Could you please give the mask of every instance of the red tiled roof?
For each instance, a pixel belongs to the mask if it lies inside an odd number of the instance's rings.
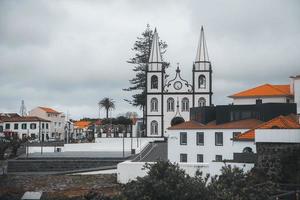
[[[38,107],[41,109],[47,112],[48,113],[59,114],[61,113],[51,108],[47,107]]]
[[[294,115],[284,116],[281,115],[266,122],[237,136],[234,140],[252,140],[252,142],[255,138],[255,130],[258,129],[270,129],[274,128],[285,129],[295,129],[300,128],[300,124],[296,121],[296,119]]]
[[[195,121],[189,121],[173,126],[167,129],[173,130],[182,129],[249,129],[255,127],[260,124],[264,122],[261,121],[256,119],[246,119],[244,120],[234,121],[221,124],[216,124],[216,121],[213,121],[205,125],[202,124]]]
[[[186,121],[188,122],[184,122],[170,127],[168,129],[172,130],[183,129],[201,129],[204,125],[195,121]]]
[[[290,91],[290,85],[277,85],[265,84],[263,85],[258,86],[254,88],[253,88],[237,93],[230,96],[229,97],[233,98],[252,97],[271,96],[292,96],[291,92]]]
[[[91,123],[90,121],[77,121],[74,123],[74,127],[79,128],[84,128],[88,127]]]
[[[50,122],[50,121],[39,117],[33,116],[19,116],[17,117],[10,117],[2,118],[1,120],[4,122],[33,122],[37,121]]]

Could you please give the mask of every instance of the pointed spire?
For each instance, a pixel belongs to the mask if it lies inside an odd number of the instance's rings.
[[[205,71],[209,65],[210,61],[209,60],[208,52],[205,38],[203,26],[201,26],[201,29],[199,41],[197,51],[195,62],[195,63],[199,63],[199,64],[196,65],[196,69],[200,70],[200,64],[201,63],[204,63],[202,64],[201,64],[201,68],[203,65]]]
[[[161,54],[159,43],[159,39],[158,34],[156,28],[155,28],[153,37],[151,47],[151,51],[149,59],[149,63],[151,68],[149,69],[152,70],[161,70],[162,57]]]
[[[204,61],[209,61],[208,53],[205,39],[203,26],[201,26],[201,30],[200,37],[199,41],[198,46],[196,57],[196,58],[195,62]]]

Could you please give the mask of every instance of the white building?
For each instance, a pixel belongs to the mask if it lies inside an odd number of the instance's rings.
[[[2,132],[5,134],[18,134],[19,139],[20,138],[25,138],[29,137],[32,139],[47,141],[49,139],[50,129],[50,121],[38,117],[32,116],[2,116],[4,115],[0,116],[0,132]]]
[[[262,85],[243,91],[237,93],[229,96],[229,97],[233,99],[233,104],[241,105],[243,104],[250,105],[248,104],[270,103],[296,103],[297,105],[297,113],[300,114],[300,75],[296,75],[298,76],[290,76],[291,80],[290,84],[281,85],[267,84]]]
[[[217,125],[213,122],[205,125],[192,121],[190,121],[170,127],[167,132],[168,134],[168,158],[171,162],[182,163],[182,162],[189,163],[198,163],[196,162],[204,163],[221,162],[225,160],[233,160],[233,153],[242,153],[245,148],[250,149],[255,153],[256,151],[254,141],[249,141],[237,142],[233,140],[235,136],[255,127],[256,127],[264,122],[254,119],[247,119],[245,120],[235,121]]]
[[[50,131],[49,129],[50,134],[50,138],[54,138],[59,140],[63,140],[65,137],[64,138],[66,119],[66,118],[64,114],[65,113],[59,112],[51,108],[43,107],[36,107],[29,112],[29,116],[36,116],[50,121]]]
[[[179,108],[181,115],[185,120],[189,119],[190,107],[207,106],[212,104],[212,73],[211,62],[209,61],[203,28],[202,28],[195,61],[193,67],[190,69],[193,71],[192,82],[191,84],[181,77],[179,66],[177,67],[175,79],[166,80],[167,75],[165,71],[165,64],[162,59],[161,51],[160,51],[158,34],[155,29],[149,61],[147,68],[147,98],[146,111],[147,115],[146,120],[146,133],[148,137],[163,137],[167,128],[171,126],[171,120],[176,116],[176,104],[178,101]]]

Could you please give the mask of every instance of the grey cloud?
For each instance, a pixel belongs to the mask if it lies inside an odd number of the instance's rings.
[[[133,77],[132,66],[125,62],[133,55],[131,49],[134,42],[149,22],[152,27],[157,27],[160,38],[168,43],[169,47],[165,57],[173,66],[167,71],[173,74],[178,61],[185,79],[191,80],[192,63],[195,57],[197,44],[201,25],[204,25],[209,53],[213,66],[213,87],[214,93],[213,100],[215,104],[226,104],[231,101],[226,97],[235,92],[264,83],[289,83],[288,76],[299,73],[300,41],[300,5],[299,1],[238,1],[199,1],[193,0],[176,2],[172,1],[148,1],[144,0],[112,1],[54,1],[46,0],[36,1],[0,1],[0,94],[0,111],[18,111],[21,99],[24,99],[28,108],[43,105],[52,106],[65,112],[69,112],[74,119],[84,116],[98,117],[97,100],[107,96],[116,100],[117,110],[112,113],[116,115],[129,110],[139,111],[122,100],[132,94],[121,90],[129,85],[128,80]]]

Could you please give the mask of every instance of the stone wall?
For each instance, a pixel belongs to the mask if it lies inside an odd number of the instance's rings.
[[[256,143],[257,157],[256,167],[264,171],[268,177],[275,181],[284,182],[295,182],[290,179],[299,179],[300,171],[300,143]]]

